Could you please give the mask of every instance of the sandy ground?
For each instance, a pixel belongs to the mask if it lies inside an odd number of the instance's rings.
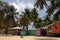
[[[0,40],[60,40],[60,38],[54,37],[43,37],[31,36],[24,36],[22,39],[21,36],[0,36]]]

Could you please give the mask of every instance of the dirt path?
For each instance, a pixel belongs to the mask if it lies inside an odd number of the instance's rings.
[[[30,36],[24,36],[22,39],[21,36],[0,36],[0,40],[60,40],[60,38],[52,37],[42,37]]]

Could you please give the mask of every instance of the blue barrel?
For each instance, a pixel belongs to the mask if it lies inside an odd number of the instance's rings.
[[[21,30],[20,35],[25,36],[26,36],[26,31],[22,31]]]
[[[28,31],[28,35],[35,35],[35,30],[28,30],[27,33]]]

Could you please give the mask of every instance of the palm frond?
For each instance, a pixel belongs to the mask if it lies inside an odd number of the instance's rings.
[[[45,0],[36,0],[34,7],[37,8],[43,9],[43,6],[44,4],[47,8],[47,4]]]

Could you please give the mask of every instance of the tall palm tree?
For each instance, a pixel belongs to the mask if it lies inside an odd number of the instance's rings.
[[[1,13],[0,14],[2,14],[3,20],[3,24],[6,26],[7,26],[7,24],[11,24],[7,22],[11,22],[14,24],[12,21],[16,22],[15,21],[14,17],[15,17],[17,13],[15,8],[12,6],[11,6],[8,4],[4,2],[1,2],[0,0],[0,8],[1,12],[0,10]],[[9,20],[10,20],[11,21],[9,21]],[[5,22],[4,23],[4,21],[5,21]],[[2,24],[2,26],[3,26],[3,25]],[[9,27],[10,26],[8,26],[8,27]],[[5,24],[6,24],[6,25],[5,25]]]
[[[12,6],[10,6],[9,10],[4,12],[6,12],[5,20],[7,21],[9,27],[13,27],[15,23],[15,18],[17,13],[15,8]]]
[[[2,18],[1,21],[0,19],[1,23],[0,25],[3,26],[4,22],[3,23],[5,16],[5,11],[7,11],[9,7],[9,5],[7,3],[3,2],[0,1],[0,18]]]
[[[20,17],[20,25],[22,25],[24,29],[25,25],[27,30],[28,30],[28,26],[30,17],[30,10],[26,8],[24,12],[23,11],[21,16],[20,14],[21,19]]]
[[[14,15],[12,14],[15,14],[15,10],[13,6],[11,6],[8,4],[4,2],[1,2],[0,0],[0,25],[6,29],[6,31],[5,29],[7,35],[8,29],[9,28],[12,26],[9,26],[15,24],[12,22],[15,22],[14,19]],[[13,20],[14,21],[12,21],[12,20]]]
[[[22,21],[23,24],[27,26],[27,30],[28,28],[28,24],[32,23],[30,22],[35,22],[37,20],[38,16],[38,14],[35,8],[30,11],[29,9],[25,9],[24,13],[23,11],[22,13],[21,17],[22,16],[20,19],[20,24]]]

